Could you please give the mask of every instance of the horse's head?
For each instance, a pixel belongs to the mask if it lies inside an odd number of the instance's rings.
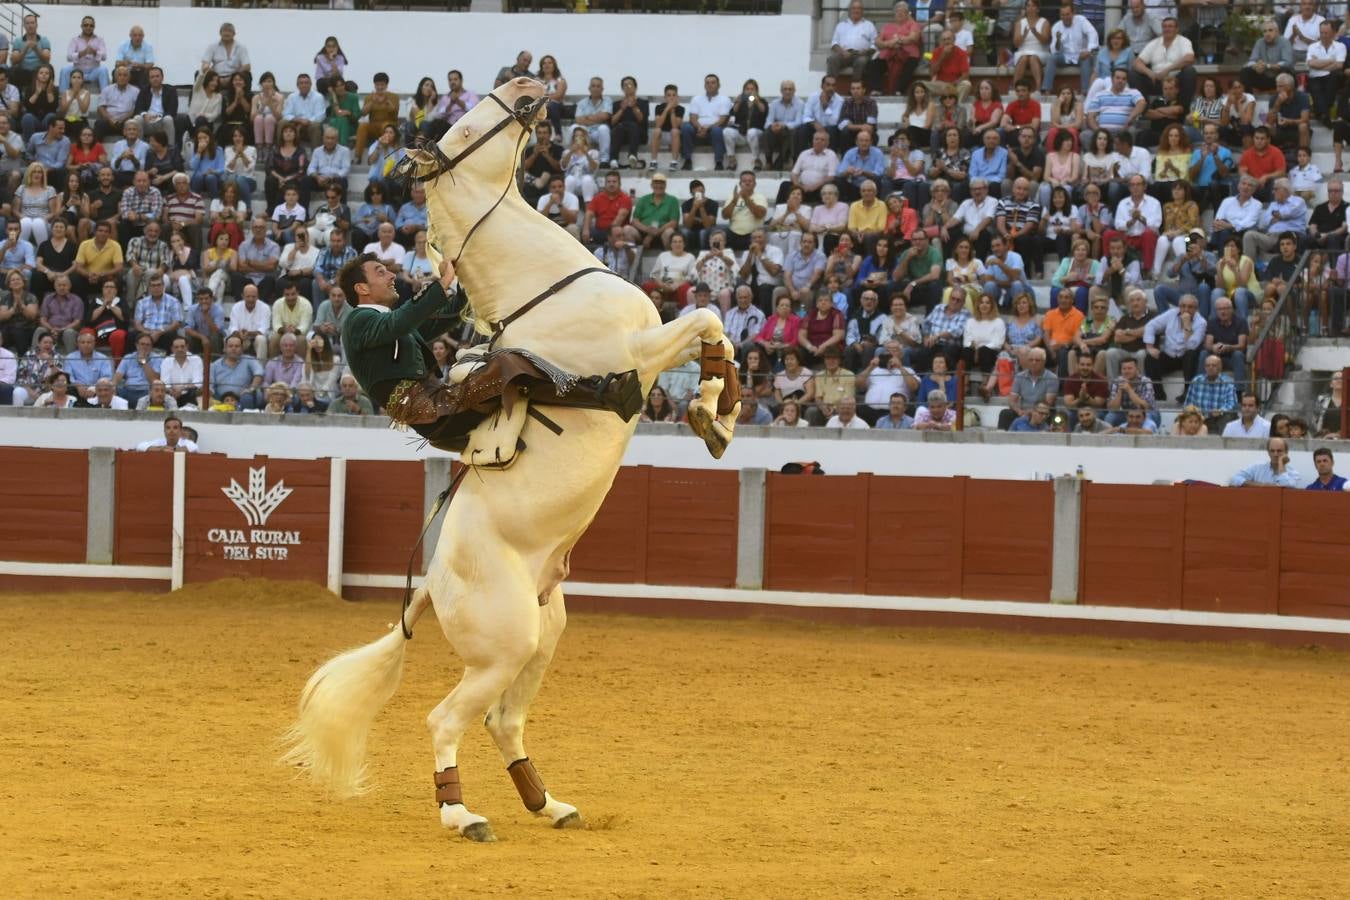
[[[437,143],[414,147],[408,151],[404,173],[417,180],[430,181],[453,172],[452,186],[460,189],[496,186],[497,191],[514,176],[521,149],[544,105],[545,86],[540,82],[528,77],[517,77],[506,82],[487,95],[450,127]]]

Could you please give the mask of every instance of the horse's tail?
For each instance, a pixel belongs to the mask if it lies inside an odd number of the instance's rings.
[[[282,738],[287,747],[281,763],[301,767],[312,779],[327,786],[335,796],[343,798],[365,793],[366,740],[376,715],[394,694],[401,680],[406,642],[400,627],[394,627],[384,636],[368,644],[341,653],[314,671],[300,696],[298,718]],[[404,618],[410,628],[430,604],[430,595],[424,587],[418,590]]]

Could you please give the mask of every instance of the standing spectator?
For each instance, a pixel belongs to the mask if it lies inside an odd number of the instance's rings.
[[[605,97],[603,80],[598,77],[591,77],[588,87],[588,96],[577,102],[574,118],[577,125],[586,128],[588,137],[598,150],[601,166],[611,166],[611,144],[612,140],[611,121],[613,116],[611,102]]]
[[[222,24],[219,29],[219,41],[207,47],[201,61],[201,72],[211,71],[220,78],[227,79],[236,72],[242,72],[252,81],[250,60],[247,48],[235,40],[236,32],[234,26],[228,22]]]
[[[132,83],[141,88],[147,87],[149,70],[154,66],[155,60],[153,46],[145,41],[145,32],[141,26],[133,25],[129,32],[129,38],[118,47],[114,65],[124,65],[130,70]]]
[[[848,9],[848,16],[837,23],[831,39],[830,55],[827,59],[827,73],[832,76],[847,74],[854,80],[862,80],[867,65],[876,51],[877,31],[874,25],[864,18],[864,6],[861,0],[852,0]]]
[[[1287,441],[1281,437],[1268,437],[1266,449],[1268,458],[1266,462],[1254,464],[1238,471],[1229,481],[1229,487],[1272,487],[1295,488],[1300,480],[1299,472],[1290,465]],[[1311,3],[1304,0],[1306,6],[1311,7]]]
[[[80,24],[81,32],[69,41],[66,58],[70,65],[62,69],[60,82],[62,90],[68,87],[70,72],[74,69],[79,69],[84,76],[86,83],[93,83],[100,92],[108,83],[108,73],[103,64],[107,58],[107,49],[103,39],[95,34],[95,21],[92,16],[84,16]],[[127,66],[128,77],[131,71]]]

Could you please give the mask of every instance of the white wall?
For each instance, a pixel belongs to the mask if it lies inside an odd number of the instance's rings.
[[[312,60],[327,34],[336,35],[350,61],[347,75],[366,91],[376,70],[389,72],[393,91],[410,93],[423,75],[431,75],[443,91],[447,70],[460,69],[471,90],[489,90],[499,68],[513,63],[518,50],[529,49],[536,59],[552,53],[569,83],[569,93],[584,94],[589,76],[604,77],[607,93],[617,93],[619,78],[630,74],[637,78],[643,95],[659,95],[665,82],[676,83],[685,97],[699,90],[706,72],[718,72],[728,91],[752,76],[771,94],[784,77],[807,83],[812,29],[811,16],[603,15],[333,11],[159,7],[87,7],[75,5],[35,5],[40,16],[39,29],[53,44],[53,65],[64,65],[65,51],[84,14],[92,14],[112,57],[134,23],[142,26],[170,83],[191,83],[206,45],[216,41],[219,24],[228,21],[235,25],[239,41],[248,48],[255,76],[270,69],[284,90],[291,89],[299,72],[313,72]],[[753,64],[734,63],[753,55]]]
[[[1195,440],[1096,436],[1068,442],[1064,436],[1014,436],[987,433],[958,437],[830,432],[813,428],[785,437],[776,428],[769,437],[742,432],[721,460],[712,460],[686,427],[643,426],[626,453],[624,464],[715,469],[765,468],[776,472],[786,461],[820,461],[827,473],[841,475],[869,472],[880,475],[944,476],[965,475],[981,478],[1019,479],[1072,474],[1081,463],[1086,477],[1099,482],[1148,484],[1161,479],[1224,482],[1238,469],[1265,459],[1259,442],[1223,441],[1217,438]],[[419,446],[417,435],[320,418],[289,425],[270,423],[240,413],[232,423],[215,414],[188,413],[184,420],[199,431],[203,450],[248,458],[259,455],[287,458],[344,457],[354,459],[414,460],[441,453]],[[16,415],[0,413],[0,445],[65,448],[112,447],[128,448],[162,433],[158,417],[76,411],[58,417],[34,411]],[[1314,473],[1310,444],[1291,452],[1292,464],[1308,482]],[[552,437],[542,432],[527,452],[547,452]]]

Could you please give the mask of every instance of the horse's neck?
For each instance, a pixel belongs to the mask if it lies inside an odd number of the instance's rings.
[[[515,193],[507,197],[475,231],[455,269],[479,318],[494,322],[506,317],[565,276],[583,268],[601,264],[578,241],[554,223],[531,208]],[[471,225],[471,221],[465,225],[451,224],[443,238],[442,248],[450,253],[458,252]]]

